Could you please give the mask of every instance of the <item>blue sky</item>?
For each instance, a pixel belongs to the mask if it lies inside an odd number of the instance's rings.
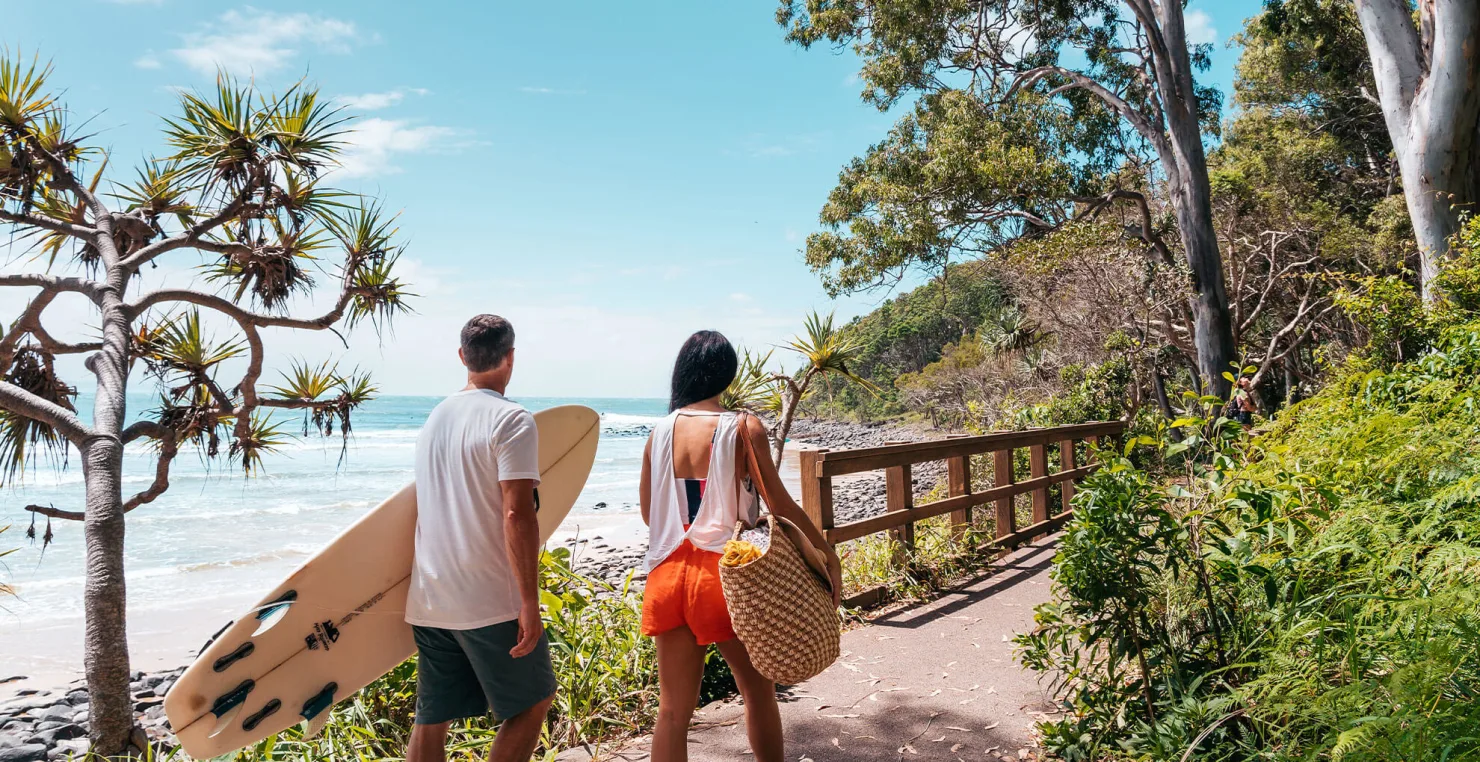
[[[375,195],[397,211],[408,248],[405,275],[421,298],[390,336],[359,330],[347,350],[331,336],[268,335],[272,366],[283,367],[289,357],[332,355],[374,371],[386,392],[440,394],[461,385],[455,331],[470,314],[493,311],[513,319],[519,335],[515,393],[530,396],[665,396],[672,354],[692,330],[715,327],[743,344],[765,347],[785,341],[809,309],[836,310],[842,319],[870,310],[886,293],[829,301],[799,251],[841,166],[884,135],[893,119],[860,102],[852,54],[821,48],[805,52],[783,42],[769,2],[555,3],[343,2],[238,4],[177,0],[7,2],[3,44],[55,62],[54,87],[112,157],[115,173],[140,156],[160,152],[159,118],[174,111],[176,89],[210,87],[218,66],[278,88],[305,76],[360,115],[339,185]],[[1259,7],[1257,0],[1192,3],[1191,34],[1217,43],[1212,79],[1228,89],[1237,52],[1225,43]],[[177,260],[150,277],[162,282],[188,281],[194,260]],[[83,319],[79,305],[64,306],[53,326]],[[13,317],[19,303],[0,299],[0,317]]]

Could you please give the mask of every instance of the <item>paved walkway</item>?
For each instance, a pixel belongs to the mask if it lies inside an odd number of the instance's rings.
[[[1013,634],[1031,629],[1033,607],[1049,598],[1048,570],[1056,547],[1043,540],[1001,560],[993,573],[952,590],[928,604],[891,613],[843,636],[841,660],[819,676],[785,692],[782,705],[789,761],[844,762],[883,760],[1015,760],[1032,757],[1031,727],[1053,708],[1035,675],[1014,662]],[[690,759],[699,762],[751,759],[743,728],[743,711],[737,702],[720,702],[700,710],[691,733]],[[645,738],[617,751],[598,750],[595,760],[631,762],[648,759]],[[561,760],[590,760],[586,752],[567,753]]]

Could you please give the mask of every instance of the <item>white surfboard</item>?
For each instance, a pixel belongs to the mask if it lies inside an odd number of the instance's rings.
[[[173,685],[164,701],[166,714],[183,749],[197,760],[215,757],[249,745],[306,720],[312,733],[326,722],[335,703],[344,700],[412,655],[416,649],[404,613],[414,547],[416,505],[414,485],[408,485],[373,509],[283,581],[245,615],[222,630]],[[541,542],[547,541],[578,498],[594,461],[600,426],[599,414],[585,406],[566,405],[534,413],[539,432],[539,519]]]

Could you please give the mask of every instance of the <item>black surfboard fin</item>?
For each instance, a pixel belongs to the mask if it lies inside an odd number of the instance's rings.
[[[224,731],[239,714],[249,693],[255,688],[255,681],[249,679],[244,681],[231,691],[218,697],[213,704],[210,711],[217,717],[217,723],[208,737],[214,737]]]

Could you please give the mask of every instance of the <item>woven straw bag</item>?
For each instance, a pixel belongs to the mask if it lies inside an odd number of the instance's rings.
[[[806,543],[799,530],[784,519],[768,514],[758,522],[767,525],[770,541],[762,556],[741,566],[719,566],[721,584],[734,629],[758,671],[769,680],[791,686],[819,674],[839,657],[841,621],[826,584],[814,573],[800,553],[793,536]],[[745,526],[737,523],[736,538]]]

